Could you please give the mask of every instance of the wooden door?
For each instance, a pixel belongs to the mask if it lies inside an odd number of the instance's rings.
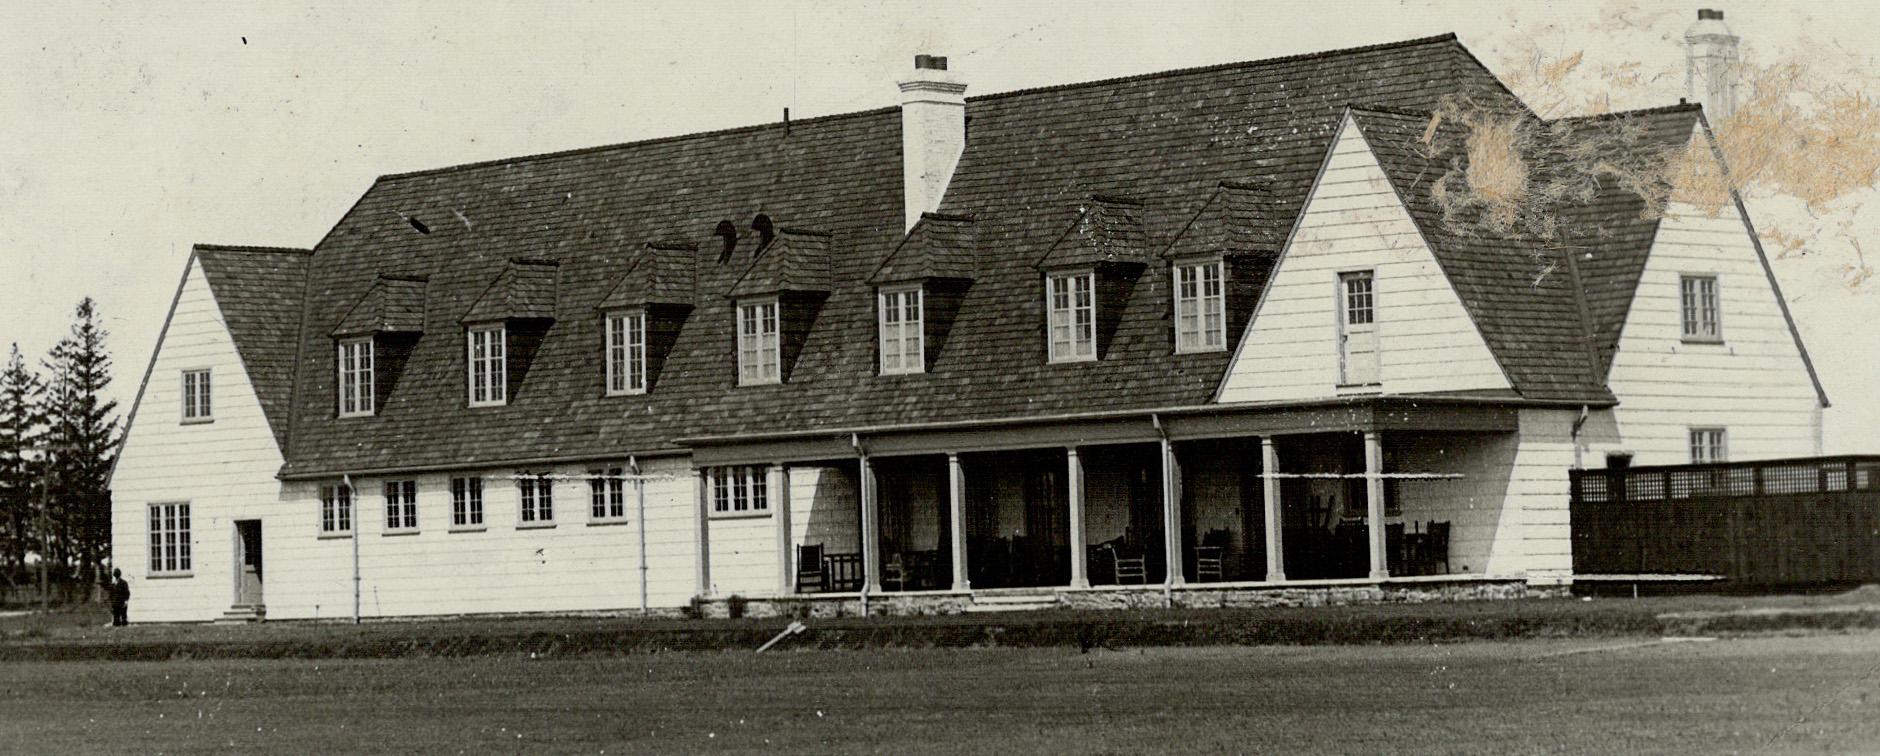
[[[1339,301],[1341,385],[1366,385],[1379,383],[1378,346],[1374,276],[1370,271],[1344,273],[1340,275]]]
[[[239,606],[263,606],[262,533],[260,520],[236,521],[238,543],[237,556],[237,594],[235,604]]]

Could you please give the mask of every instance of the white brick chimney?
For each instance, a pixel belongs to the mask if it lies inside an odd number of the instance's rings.
[[[1722,10],[1703,9],[1698,11],[1698,19],[1685,33],[1687,56],[1687,87],[1690,98],[1703,106],[1707,117],[1713,125],[1731,117],[1735,110],[1739,68],[1738,39],[1723,21],[1724,15]]]
[[[912,76],[900,82],[903,138],[905,231],[910,230],[923,213],[937,210],[965,146],[965,92],[967,85],[947,71],[947,58],[923,54],[915,56],[915,68]]]

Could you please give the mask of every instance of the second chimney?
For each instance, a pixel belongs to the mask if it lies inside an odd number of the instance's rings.
[[[967,86],[948,71],[946,57],[922,54],[916,56],[913,76],[899,82],[901,98],[905,231],[911,229],[923,213],[937,211],[965,146],[965,91]]]
[[[1732,117],[1735,107],[1739,62],[1738,39],[1724,22],[1724,14],[1721,10],[1703,9],[1698,11],[1698,19],[1685,33],[1687,56],[1687,89],[1691,98],[1701,103],[1707,116],[1714,125]]]

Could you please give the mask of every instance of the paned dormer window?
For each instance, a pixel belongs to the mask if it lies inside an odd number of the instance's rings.
[[[740,385],[774,384],[781,382],[781,359],[779,335],[778,300],[770,299],[760,301],[739,303],[737,323],[738,372]]]
[[[338,345],[338,413],[340,417],[368,416],[374,414],[374,355],[373,338],[368,337],[342,340]]]
[[[924,371],[923,296],[920,286],[881,289],[879,296],[880,371],[883,375],[920,373]]]
[[[469,405],[473,407],[486,406],[500,406],[506,402],[506,358],[505,327],[501,325],[472,327],[468,332],[467,344]]]
[[[1095,273],[1090,271],[1055,273],[1047,276],[1048,336],[1049,361],[1056,362],[1093,361],[1096,357],[1096,313],[1094,283]]]
[[[1682,338],[1687,341],[1721,341],[1718,278],[1714,276],[1685,275],[1680,277],[1681,330]]]
[[[1179,264],[1175,267],[1176,279],[1175,291],[1176,349],[1178,353],[1217,351],[1226,348],[1225,320],[1225,303],[1223,279],[1223,263],[1219,260],[1200,262]]]
[[[646,392],[646,318],[644,310],[611,313],[606,318],[606,394],[611,395],[640,394]]]

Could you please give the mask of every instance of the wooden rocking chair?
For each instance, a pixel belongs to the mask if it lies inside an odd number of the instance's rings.
[[[824,547],[821,543],[814,545],[798,545],[797,550],[796,579],[796,591],[800,593],[811,591],[824,591],[828,589],[828,574],[825,566]]]

